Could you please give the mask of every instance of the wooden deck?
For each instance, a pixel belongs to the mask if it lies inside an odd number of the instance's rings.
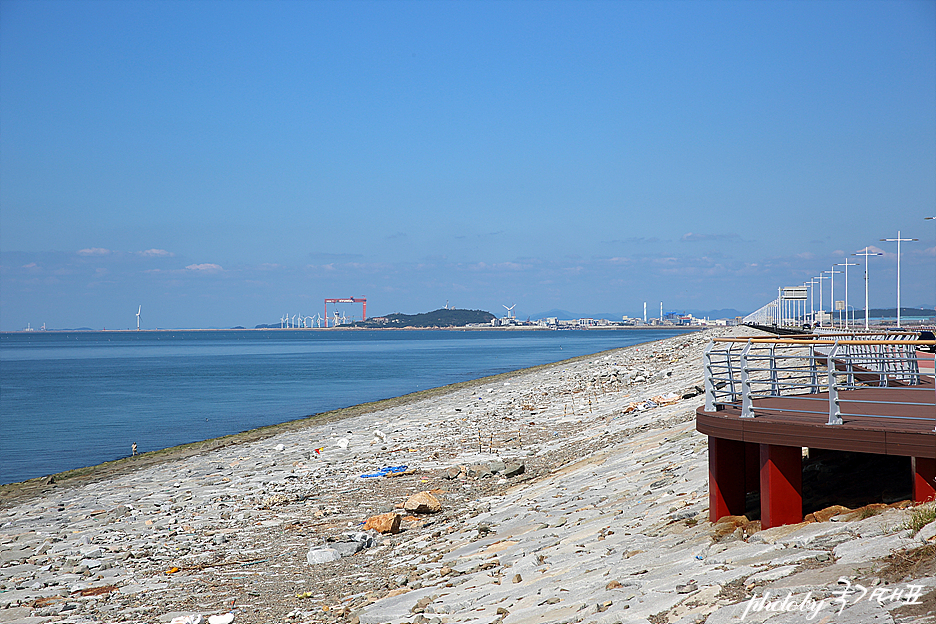
[[[718,438],[752,443],[928,458],[936,459],[936,393],[931,377],[926,384],[911,387],[865,388],[838,393],[843,425],[828,425],[829,402],[828,393],[822,393],[753,399],[755,418],[741,418],[741,405],[730,405],[711,413],[700,407],[697,411],[697,431]]]
[[[822,393],[756,398],[752,401],[754,418],[741,418],[740,404],[719,405],[715,411],[697,410],[696,429],[709,437],[709,482],[710,518],[713,522],[724,516],[744,514],[746,492],[760,490],[762,526],[766,528],[803,521],[801,447],[911,457],[914,501],[924,501],[936,499],[936,391],[932,377],[924,376],[920,386],[869,387],[839,392],[839,409],[843,424],[828,425],[830,408],[828,393]]]

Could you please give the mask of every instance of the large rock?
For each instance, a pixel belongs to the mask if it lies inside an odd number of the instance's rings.
[[[312,565],[335,561],[341,558],[339,551],[333,548],[325,548],[317,547],[309,550],[307,554],[307,562]]]
[[[410,513],[436,513],[441,511],[441,504],[437,498],[427,491],[423,491],[410,496],[404,504],[404,509]]]
[[[380,533],[388,533],[395,534],[400,532],[401,516],[396,513],[392,512],[378,515],[368,518],[364,526],[364,531],[372,529]]]
[[[471,478],[482,478],[491,477],[493,473],[490,469],[487,464],[475,464],[467,467],[466,472],[467,476]]]
[[[509,478],[525,473],[525,465],[523,462],[517,463],[511,462],[507,462],[505,469],[502,473],[504,477]]]
[[[332,548],[338,552],[340,557],[346,557],[357,553],[364,549],[364,544],[358,541],[340,541],[332,544]]]

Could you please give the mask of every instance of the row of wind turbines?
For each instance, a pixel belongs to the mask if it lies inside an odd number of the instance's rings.
[[[281,329],[304,328],[312,328],[316,327],[316,322],[320,328],[323,318],[319,313],[314,316],[303,315],[300,313],[290,316],[287,312],[281,319]]]
[[[300,313],[290,316],[287,312],[281,319],[281,329],[314,328],[316,327],[321,328],[324,320],[326,323],[326,328],[329,324],[325,317],[318,313],[313,316],[303,315]],[[331,326],[334,327],[340,325],[347,324],[349,320],[343,311],[340,315],[336,310],[331,320]]]
[[[322,328],[322,323],[325,318],[320,313],[313,316],[303,315],[301,313],[290,316],[288,313],[281,318],[281,329],[288,328],[312,328],[316,327],[316,322],[318,328]],[[343,312],[340,314],[336,311],[334,315],[332,327],[345,324],[349,321]],[[140,331],[142,305],[140,305],[136,314],[136,330]]]

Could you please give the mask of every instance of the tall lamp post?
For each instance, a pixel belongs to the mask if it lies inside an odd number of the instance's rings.
[[[845,322],[844,326],[847,331],[848,325],[848,281],[847,276],[848,270],[848,266],[858,266],[858,263],[851,263],[846,259],[845,263],[840,263],[836,265],[845,267],[844,271],[845,287],[845,293],[844,297],[845,309],[844,308],[845,316]]]
[[[813,278],[803,284],[809,286],[810,306],[810,322],[815,325],[814,298],[814,287],[816,283]]]
[[[804,298],[802,302],[802,323],[806,322],[807,315],[806,310],[806,299]],[[809,289],[810,287],[810,282],[804,282],[802,287]],[[811,318],[810,321],[811,324]]]
[[[897,238],[891,238],[879,239],[883,242],[897,242],[897,310],[896,314],[897,322],[897,327],[901,328],[901,310],[900,287],[900,242],[909,242],[916,241],[919,239],[911,238],[901,238],[899,230],[898,232]]]
[[[819,327],[822,327],[822,320],[824,313],[823,299],[822,280],[829,278],[820,273],[820,275],[813,278],[815,280],[820,280],[818,283],[819,287],[820,299],[820,304],[819,308],[820,320],[818,324]]]
[[[834,314],[832,314],[834,310],[835,303],[834,294],[834,274],[841,273],[840,271],[837,271],[833,269],[824,271],[822,272],[830,274],[829,278],[830,280],[830,316],[832,323],[833,329],[835,325],[834,320]]]
[[[929,217],[924,217],[925,220],[936,220],[936,216],[927,216]]]
[[[851,255],[864,256],[865,260],[865,270],[864,274],[865,288],[865,330],[869,329],[868,279],[868,260],[869,256],[879,256],[884,254],[880,252],[873,252],[867,247],[861,251]]]

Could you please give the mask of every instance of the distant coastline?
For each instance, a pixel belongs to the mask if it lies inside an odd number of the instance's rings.
[[[93,329],[89,328],[69,329],[23,330],[0,330],[0,335],[7,334],[94,333],[120,333],[129,334],[151,332],[228,332],[232,331],[243,332],[278,332],[282,331],[297,332],[369,331],[388,331],[392,332],[409,331],[597,331],[620,330],[659,330],[700,331],[708,328],[704,326],[652,325],[630,326],[614,325],[555,329],[538,326],[498,326],[430,327],[389,327],[367,328],[344,326],[325,328],[194,328],[114,329]]]

